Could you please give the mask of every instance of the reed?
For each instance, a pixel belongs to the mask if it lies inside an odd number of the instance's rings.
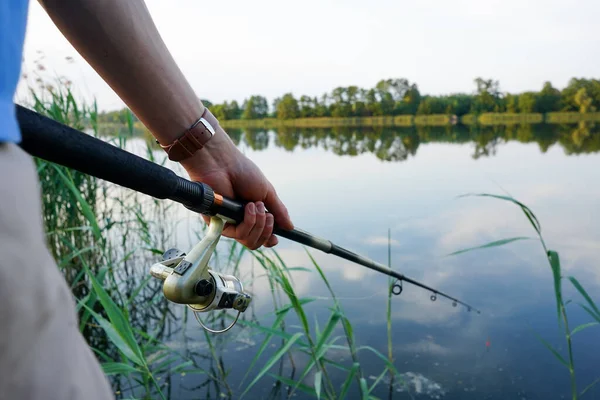
[[[544,115],[539,113],[483,113],[478,118],[478,122],[483,125],[502,125],[525,124],[536,124],[544,122]]]
[[[421,115],[376,116],[366,117],[322,117],[287,119],[265,118],[266,119],[246,120],[238,119],[221,121],[221,125],[226,129],[238,129],[242,128],[259,129],[275,129],[284,127],[311,128],[356,127],[395,126],[405,127],[416,126],[442,126],[459,124],[470,125],[480,124],[486,126],[510,125],[519,124],[538,124],[542,123],[553,124],[572,124],[580,122],[600,122],[600,112],[581,113],[575,112],[552,112],[547,114],[537,113],[498,113],[466,114],[459,117],[445,114]]]
[[[437,115],[419,115],[414,118],[414,125],[433,126],[439,126],[450,125],[454,120],[453,116],[442,114]]]
[[[597,379],[580,392],[578,392],[576,379],[572,337],[577,333],[583,330],[600,324],[600,309],[589,294],[574,276],[562,276],[560,257],[557,251],[548,248],[542,234],[541,224],[531,209],[521,202],[510,196],[483,193],[483,194],[466,195],[490,198],[509,202],[519,207],[536,233],[536,237],[514,237],[502,239],[451,253],[452,256],[476,250],[484,249],[506,245],[520,240],[537,239],[543,252],[543,259],[548,265],[553,277],[553,286],[556,303],[556,309],[559,326],[563,331],[567,350],[566,356],[556,349],[540,336],[536,334],[539,340],[554,356],[568,370],[571,384],[571,396],[573,400],[577,400],[598,383],[600,378]],[[565,301],[563,294],[563,283],[565,279],[571,283],[584,300],[585,304],[578,303],[592,318],[591,322],[582,324],[572,329],[570,328],[567,307],[570,300]]]
[[[590,122],[600,122],[600,112],[581,113],[573,112],[550,112],[545,115],[545,121],[548,123],[563,124],[567,123]]]
[[[164,229],[154,229],[147,217],[164,215],[170,206],[154,201],[138,201],[135,194],[124,192],[110,184],[68,168],[36,158],[35,162],[42,191],[42,210],[47,245],[76,298],[81,330],[88,343],[99,359],[106,374],[112,377],[115,390],[120,393],[126,391],[147,398],[164,398],[164,386],[158,383],[162,377],[184,370],[191,365],[191,361],[175,353],[160,341],[168,324],[166,317],[170,311],[165,300],[154,295],[157,287],[148,278],[140,279],[132,259],[135,253],[155,254],[162,252],[157,247],[170,236]],[[91,127],[90,134],[98,136],[97,111],[95,104],[90,107],[77,103],[69,87],[45,85],[43,91],[31,91],[33,102],[28,106],[38,112],[80,130]],[[128,123],[128,135],[113,135],[109,140],[123,148],[127,143],[127,137],[133,136],[133,125]]]

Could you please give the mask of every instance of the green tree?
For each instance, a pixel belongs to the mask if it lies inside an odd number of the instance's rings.
[[[592,112],[596,110],[595,106],[593,104],[593,99],[587,94],[586,88],[582,87],[577,92],[574,97],[574,102],[578,107],[580,113]]]
[[[278,119],[291,119],[299,117],[300,113],[298,102],[291,93],[286,93],[277,103],[274,107],[276,111],[276,115]]]
[[[406,92],[400,101],[396,103],[396,114],[403,115],[412,115],[416,114],[421,101],[421,95],[416,84],[412,84]]]
[[[330,116],[330,114],[328,104],[328,96],[327,94],[323,94],[321,98],[321,102],[317,97],[314,97],[313,101],[314,105],[314,110],[315,116],[320,117],[326,117]]]
[[[210,109],[210,110],[215,117],[219,120],[223,121],[228,119],[227,116],[226,109],[224,104],[214,104]]]
[[[495,110],[500,98],[499,82],[491,79],[485,80],[479,77],[474,80],[477,87],[475,97],[472,105],[471,112],[477,114],[487,112],[492,112]]]
[[[257,95],[255,95],[246,100],[243,105],[242,119],[247,119],[245,120],[253,119],[257,119],[266,118],[269,110],[267,101],[265,97]]]
[[[386,80],[381,80],[376,84],[375,91],[376,98],[380,105],[381,115],[393,115],[396,101],[400,101],[404,97],[405,93],[408,88],[404,87],[409,83],[404,79]]]
[[[300,112],[300,116],[304,118],[316,117],[316,105],[318,105],[318,101],[315,97],[315,102],[310,96],[302,95],[299,102]]]
[[[428,96],[424,96],[421,101],[417,111],[418,115],[446,114],[448,107],[452,107],[452,103],[446,98],[442,97]]]
[[[537,104],[537,111],[541,113],[545,113],[549,112],[560,111],[561,107],[561,94],[559,90],[553,87],[550,82],[545,82],[542,89],[538,95]]]
[[[584,79],[572,78],[567,86],[561,92],[562,107],[563,111],[580,111],[580,106],[576,103],[575,97],[580,89],[584,88],[588,96],[592,99],[591,104],[595,109],[600,109],[600,80],[592,79]]]
[[[378,100],[376,91],[375,89],[371,89],[367,91],[365,101],[366,99],[366,106],[370,116],[377,116],[383,115],[382,107]]]
[[[532,92],[526,92],[519,95],[518,101],[519,113],[532,113],[537,111],[537,97],[536,93]]]
[[[467,94],[454,94],[449,97],[449,101],[451,102],[452,106],[451,110],[453,114],[459,117],[469,113],[471,109],[473,101],[473,97]]]
[[[518,95],[506,94],[505,98],[506,104],[506,112],[511,113],[517,113],[518,111],[518,107],[519,97]]]
[[[347,117],[351,116],[352,109],[350,99],[350,93],[348,88],[341,87],[337,87],[332,91],[331,95],[332,103],[330,108],[331,110],[331,116],[336,117]],[[357,94],[353,91],[352,96]]]
[[[242,114],[242,110],[239,106],[238,102],[234,100],[230,103],[225,102],[225,107],[226,111],[227,119],[240,119],[240,118]]]
[[[210,101],[206,99],[200,99],[200,100],[204,106],[210,109],[213,105],[214,104]]]

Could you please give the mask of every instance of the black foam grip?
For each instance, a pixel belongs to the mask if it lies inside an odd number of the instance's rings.
[[[17,105],[16,114],[20,126],[22,137],[20,147],[29,154],[129,188],[160,199],[166,199],[176,194],[178,185],[178,177],[173,171],[121,149],[99,139],[76,130],[25,108]]]

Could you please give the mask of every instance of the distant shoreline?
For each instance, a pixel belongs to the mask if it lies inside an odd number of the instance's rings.
[[[547,114],[537,113],[484,113],[479,115],[467,114],[460,117],[445,114],[419,115],[380,116],[372,117],[321,117],[286,119],[269,118],[259,119],[241,119],[223,120],[219,123],[225,128],[253,128],[290,127],[325,128],[339,126],[413,126],[417,125],[430,126],[441,126],[461,124],[468,125],[480,124],[485,125],[536,124],[542,123],[557,124],[567,124],[583,122],[600,122],[600,112],[585,113],[573,112],[552,112]]]

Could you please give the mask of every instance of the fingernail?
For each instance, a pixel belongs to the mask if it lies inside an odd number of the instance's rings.
[[[265,208],[263,203],[262,202],[258,202],[257,207],[258,211],[260,214],[264,214],[265,212]]]
[[[271,227],[272,226],[274,222],[274,218],[272,214],[267,214],[266,219],[266,225],[267,227]]]
[[[256,212],[256,208],[254,204],[255,203],[249,203],[248,210],[248,212],[252,215],[254,215]]]

